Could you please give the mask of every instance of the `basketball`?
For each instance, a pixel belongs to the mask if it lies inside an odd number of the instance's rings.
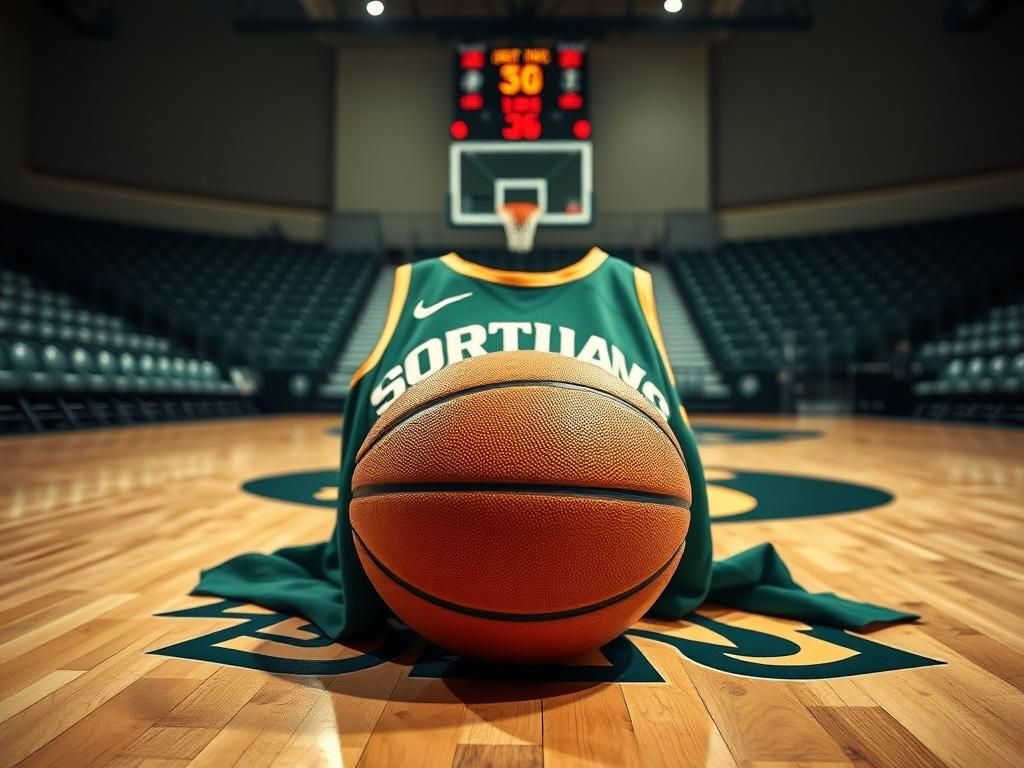
[[[515,351],[468,359],[445,368],[408,390],[376,421],[357,454],[352,484],[351,523],[356,550],[374,587],[397,616],[430,641],[465,656],[505,662],[549,662],[575,657],[614,639],[650,608],[673,574],[681,556],[689,523],[690,485],[680,447],[663,416],[641,394],[598,366],[549,352]]]

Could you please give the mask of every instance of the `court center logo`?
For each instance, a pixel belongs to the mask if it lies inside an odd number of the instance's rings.
[[[718,523],[809,517],[863,511],[887,504],[894,497],[883,490],[868,486],[807,476],[716,467],[710,467],[705,470],[712,521]],[[338,471],[333,468],[269,476],[251,480],[242,486],[246,492],[269,499],[329,509],[336,509],[338,496]]]
[[[416,649],[411,676],[491,680],[528,675],[538,680],[586,682],[663,682],[663,678],[643,653],[650,642],[670,646],[688,659],[712,669],[746,677],[789,680],[813,680],[921,667],[943,663],[834,628],[730,610],[703,609],[678,622],[641,621],[618,639],[573,664],[537,666],[527,670],[457,658],[423,642],[412,631],[397,622],[389,623],[378,636],[356,645],[335,643],[306,620],[229,601],[219,601],[163,615],[167,617],[228,620],[226,627],[154,652],[163,655],[264,670],[281,674],[336,675],[358,671],[402,657]],[[867,510],[888,503],[893,497],[882,489],[807,476],[712,467],[706,469],[711,515],[716,523],[818,516]],[[268,499],[335,510],[338,497],[338,470],[324,469],[258,478],[243,485],[245,491]]]
[[[944,663],[834,628],[724,609],[703,608],[680,622],[642,621],[612,642],[571,663],[528,666],[495,664],[462,659],[426,643],[401,623],[390,620],[378,635],[357,643],[335,643],[306,620],[236,602],[221,600],[161,615],[168,618],[216,621],[225,625],[208,633],[150,652],[157,655],[260,670],[275,674],[325,676],[351,674],[397,660],[411,664],[409,676],[427,678],[594,683],[658,683],[666,681],[644,653],[655,644],[673,648],[689,661],[736,676],[789,681],[809,681],[925,667]]]

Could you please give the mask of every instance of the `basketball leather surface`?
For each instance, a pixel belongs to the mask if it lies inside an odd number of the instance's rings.
[[[522,351],[488,354],[449,366],[411,388],[378,419],[357,455],[350,515],[357,552],[376,590],[400,618],[431,641],[466,656],[514,662],[556,661],[579,655],[612,640],[648,609],[671,577],[680,558],[689,522],[690,484],[680,448],[665,419],[641,394],[599,367],[553,353]]]

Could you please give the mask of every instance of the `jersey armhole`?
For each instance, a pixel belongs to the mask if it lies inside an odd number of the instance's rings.
[[[676,386],[674,374],[669,360],[664,342],[655,302],[652,277],[649,272],[639,267],[634,267],[634,280],[637,297],[647,325],[666,369],[667,374],[672,385]]]
[[[385,323],[381,333],[372,351],[355,372],[350,383],[350,389],[354,387],[363,377],[379,363],[395,332],[408,295],[411,273],[411,264],[405,264],[398,267],[394,270],[392,290]]]

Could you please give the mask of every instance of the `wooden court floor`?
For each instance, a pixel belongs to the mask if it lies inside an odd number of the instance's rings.
[[[396,628],[351,648],[325,642],[301,620],[187,594],[200,570],[234,554],[318,540],[332,530],[330,470],[337,464],[336,420],[319,416],[264,419],[0,440],[0,768],[11,766],[526,766],[964,766],[1024,766],[1024,431],[850,419],[704,418],[703,453],[713,485],[716,549],[722,556],[766,540],[774,542],[804,586],[917,611],[923,620],[859,635],[710,607],[675,624],[643,622],[612,650],[548,671],[461,667]],[[296,475],[259,484],[245,492],[243,482],[270,475]]]

